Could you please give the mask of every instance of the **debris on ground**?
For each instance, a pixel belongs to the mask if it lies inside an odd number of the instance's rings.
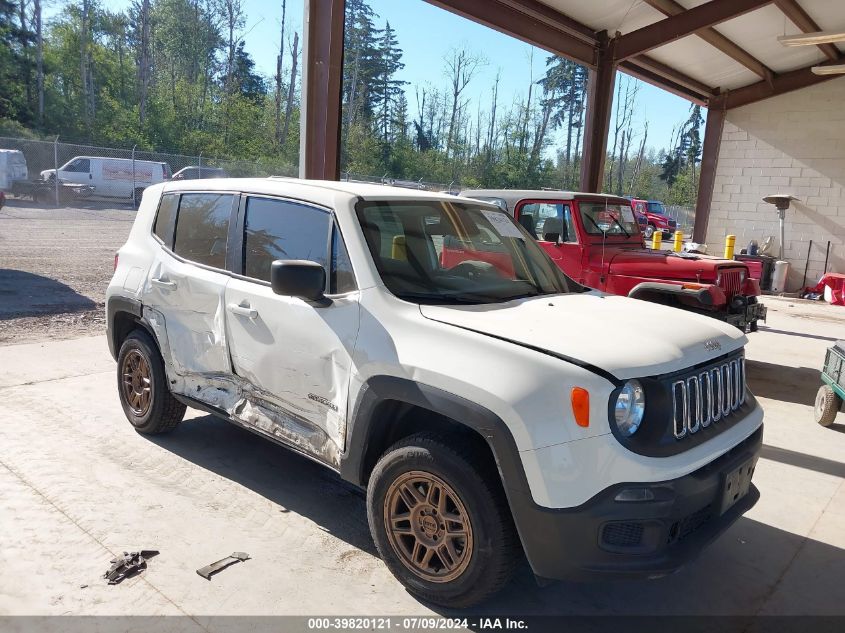
[[[134,576],[147,568],[147,559],[152,558],[160,553],[156,550],[141,550],[134,552],[124,552],[122,557],[118,557],[110,561],[112,565],[103,577],[107,579],[109,585],[117,584],[126,578]]]
[[[235,563],[249,560],[249,554],[242,552],[233,552],[231,555],[197,570],[197,574],[210,581],[211,576]]]

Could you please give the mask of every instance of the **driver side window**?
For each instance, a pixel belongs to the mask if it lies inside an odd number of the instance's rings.
[[[518,222],[532,235],[538,240],[543,241],[555,242],[559,239],[566,243],[577,243],[577,234],[570,205],[562,203],[548,202],[532,202],[521,205],[518,212]]]
[[[68,172],[83,173],[90,173],[90,159],[76,159],[69,164],[64,170]]]

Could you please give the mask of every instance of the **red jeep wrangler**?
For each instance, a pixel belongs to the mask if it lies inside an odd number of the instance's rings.
[[[584,285],[613,294],[630,296],[676,307],[718,318],[743,330],[757,331],[757,320],[765,320],[766,308],[758,299],[761,293],[758,280],[750,278],[748,267],[741,262],[704,255],[647,250],[630,202],[624,198],[599,194],[535,190],[464,190],[460,195],[493,203],[509,213],[529,232],[567,275]]]

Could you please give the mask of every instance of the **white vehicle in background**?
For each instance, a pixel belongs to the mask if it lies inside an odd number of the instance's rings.
[[[26,160],[23,154],[20,150],[10,149],[0,149],[0,191],[7,192],[11,191],[14,183],[17,181],[24,181],[28,179],[28,170]]]
[[[94,187],[96,197],[130,199],[135,198],[139,203],[145,187],[166,181],[172,176],[168,163],[152,161],[86,156],[79,156],[72,159],[58,169],[59,181],[89,185]],[[50,180],[55,177],[56,169],[49,169],[41,172],[41,177],[45,180]]]

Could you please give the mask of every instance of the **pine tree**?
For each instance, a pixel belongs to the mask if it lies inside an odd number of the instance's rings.
[[[401,61],[403,51],[399,48],[395,32],[388,21],[380,39],[376,53],[376,73],[371,90],[375,112],[377,128],[384,144],[389,144],[392,140],[390,136],[393,110],[399,97],[404,95],[403,87],[407,82],[396,79],[395,74],[406,66]]]

